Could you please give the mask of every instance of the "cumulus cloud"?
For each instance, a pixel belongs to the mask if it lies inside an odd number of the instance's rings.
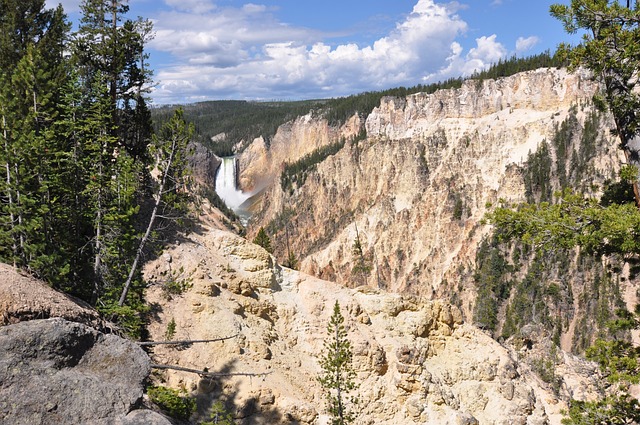
[[[516,53],[520,53],[531,49],[540,42],[539,38],[535,36],[531,36],[526,38],[522,37],[519,37],[516,41]]]
[[[455,2],[445,4],[430,0],[418,0],[411,12],[386,35],[367,45],[348,43],[333,45],[328,41],[328,35],[315,30],[287,25],[277,20],[268,7],[251,3],[239,8],[218,8],[199,13],[176,10],[158,15],[155,20],[157,38],[150,45],[155,49],[171,53],[177,60],[173,66],[158,70],[156,77],[159,83],[153,96],[157,103],[194,101],[213,98],[308,98],[347,95],[365,90],[373,90],[432,81],[482,69],[506,55],[506,50],[494,35],[476,38],[476,46],[465,53],[456,39],[467,33],[467,24],[458,15],[461,5]],[[204,0],[181,0],[182,4],[205,4]]]
[[[447,66],[428,76],[425,81],[431,81],[442,80],[454,77],[463,76],[471,76],[476,72],[488,69],[494,63],[507,56],[507,49],[498,41],[496,34],[489,36],[483,36],[476,39],[476,47],[472,48],[465,54],[461,45],[454,41],[452,47],[452,53],[447,59]]]
[[[336,42],[338,35],[344,39],[345,31],[328,34],[316,29],[297,26],[280,21],[275,14],[277,8],[257,2],[248,2],[236,7],[214,0],[163,0],[148,17],[154,22],[156,38],[149,43],[154,61],[161,64],[155,66],[155,79],[158,84],[152,96],[157,103],[190,102],[207,99],[297,99],[341,96],[368,90],[377,90],[402,85],[407,86],[470,74],[485,68],[507,54],[496,35],[477,37],[473,47],[465,51],[460,41],[469,31],[467,23],[457,14],[467,6],[456,1],[434,0],[417,0],[412,10],[395,24],[389,32],[368,43]],[[517,51],[529,49],[538,41],[535,37],[518,39]],[[67,12],[79,11],[80,0],[61,0]],[[130,4],[150,5],[153,0],[130,0]],[[47,0],[47,6],[54,7],[60,0]]]

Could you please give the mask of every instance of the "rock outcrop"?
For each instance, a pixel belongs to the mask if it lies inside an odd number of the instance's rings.
[[[321,370],[318,362],[326,336],[326,328],[335,300],[340,303],[352,345],[359,389],[358,424],[558,424],[569,394],[576,394],[596,377],[592,368],[577,375],[574,365],[585,363],[569,355],[556,358],[557,368],[565,368],[558,393],[518,359],[531,349],[523,344],[522,351],[506,349],[481,330],[463,322],[460,310],[446,303],[412,295],[392,294],[365,286],[351,289],[278,266],[267,251],[225,231],[210,229],[189,236],[187,240],[167,250],[164,256],[145,267],[145,276],[153,284],[148,293],[149,301],[160,307],[149,328],[153,340],[163,339],[172,320],[176,323],[174,339],[207,339],[233,336],[227,340],[205,345],[197,344],[182,347],[154,346],[154,355],[158,362],[213,372],[267,374],[259,377],[228,376],[212,379],[178,371],[165,371],[162,379],[171,387],[189,389],[198,398],[199,418],[206,418],[213,400],[222,400],[236,419],[245,424],[271,424],[275,423],[326,424],[322,391],[315,378]],[[189,289],[179,295],[167,293],[161,283],[169,277],[188,283]]]
[[[57,317],[91,326],[97,329],[102,329],[105,325],[104,321],[100,318],[97,312],[85,303],[64,293],[53,290],[42,282],[34,278],[20,273],[14,268],[8,265],[0,263],[0,326],[30,320]]]
[[[127,419],[127,415],[141,402],[145,381],[150,371],[150,360],[138,345],[114,335],[106,335],[79,323],[70,322],[60,318],[40,319],[0,327],[0,413],[3,423],[14,424],[133,424],[138,413]],[[156,413],[148,412],[158,419]]]
[[[150,358],[137,344],[113,334],[104,334],[118,329],[100,317],[98,313],[84,302],[55,290],[35,278],[22,274],[9,265],[0,264],[0,424],[37,424],[172,425],[169,420],[157,412],[142,408],[142,395],[150,370]]]
[[[339,138],[350,139],[357,135],[363,124],[359,116],[355,115],[340,128],[331,127],[325,118],[315,118],[311,112],[279,127],[276,134],[268,143],[262,138],[257,138],[239,155],[240,177],[240,186],[243,190],[254,193],[277,180],[283,164],[287,162],[293,162],[321,147],[336,142]]]
[[[192,171],[192,176],[196,184],[202,186],[210,186],[215,180],[217,171],[222,161],[208,149],[199,143],[194,143],[189,146],[191,150],[191,154],[189,158],[189,164]]]
[[[466,81],[460,89],[442,90],[432,94],[416,94],[401,98],[383,98],[381,104],[366,119],[367,139],[355,144],[348,144],[339,152],[320,163],[308,174],[304,184],[291,192],[284,192],[277,183],[265,191],[259,211],[250,224],[249,236],[262,227],[269,229],[276,254],[284,261],[289,248],[301,260],[301,271],[348,286],[368,285],[396,292],[419,294],[433,299],[447,297],[456,298],[466,317],[470,317],[474,299],[473,269],[477,247],[491,228],[481,222],[489,208],[500,200],[520,202],[525,200],[524,161],[544,143],[552,144],[557,130],[568,119],[576,121],[571,137],[577,139],[558,167],[572,169],[576,156],[587,155],[578,142],[587,124],[600,129],[595,148],[584,160],[587,172],[579,182],[589,190],[614,177],[622,162],[615,137],[607,130],[613,126],[609,116],[597,116],[590,101],[598,86],[585,72],[570,73],[561,69],[540,69],[497,80]],[[354,268],[357,259],[352,248],[357,237],[361,245],[366,267]],[[554,190],[558,188],[557,182],[549,176],[543,176]],[[559,155],[551,151],[551,163]]]

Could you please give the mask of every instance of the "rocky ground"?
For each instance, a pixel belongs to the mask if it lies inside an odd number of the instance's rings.
[[[4,326],[0,327],[0,415],[5,423],[60,424],[166,424],[174,423],[150,407],[142,392],[148,380],[185,391],[197,400],[198,410],[191,423],[206,419],[212,404],[220,399],[240,424],[328,424],[322,390],[316,380],[327,325],[335,300],[340,303],[353,349],[359,401],[356,424],[558,424],[569,397],[588,398],[597,394],[595,366],[558,350],[553,358],[542,357],[550,351],[548,336],[535,327],[523,330],[521,339],[503,346],[478,329],[463,322],[460,310],[445,303],[409,295],[391,294],[366,286],[350,289],[279,266],[265,250],[226,230],[215,227],[215,219],[174,244],[144,270],[149,283],[148,298],[153,310],[149,330],[153,341],[165,341],[170,320],[177,324],[172,340],[229,338],[212,343],[154,347],[149,355],[133,342],[107,332],[112,328],[87,306],[5,266],[0,267],[0,312]],[[150,372],[152,363],[226,374],[215,378],[173,370]]]
[[[157,362],[195,369],[260,375],[204,379],[193,373],[166,371],[157,377],[166,385],[191,391],[199,400],[199,415],[204,416],[214,400],[223,400],[230,411],[245,424],[295,423],[302,424],[327,424],[321,389],[315,379],[320,371],[318,361],[326,335],[326,328],[335,300],[341,305],[352,344],[359,385],[358,424],[559,424],[568,396],[586,397],[595,393],[595,367],[561,351],[553,359],[543,358],[549,339],[533,328],[526,333],[526,340],[516,341],[507,349],[476,327],[463,323],[459,309],[438,301],[429,301],[420,297],[387,293],[368,287],[349,289],[279,266],[267,252],[239,237],[220,229],[204,228],[172,248],[145,269],[146,278],[154,283],[147,297],[155,307],[155,317],[149,328],[154,340],[164,340],[170,320],[176,323],[175,339],[207,339],[234,336],[226,341],[182,347],[157,346],[152,355]],[[187,289],[179,295],[169,293],[167,283],[181,281]]]
[[[97,329],[107,330],[111,327],[99,318],[96,312],[77,300],[53,290],[41,282],[22,275],[7,265],[0,265],[0,315],[2,322],[0,329],[0,424],[50,424],[133,425],[171,425],[170,421],[159,413],[143,408],[143,391],[150,373],[151,360],[138,344],[113,334],[106,334]]]

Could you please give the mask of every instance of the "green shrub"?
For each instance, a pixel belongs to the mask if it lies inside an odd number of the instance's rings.
[[[176,329],[176,323],[174,318],[173,317],[169,323],[168,322],[167,328],[165,334],[165,339],[169,341],[172,340],[175,335]]]
[[[171,299],[172,296],[176,295],[180,295],[192,287],[192,278],[181,278],[178,276],[184,273],[184,268],[180,266],[180,269],[176,272],[171,272],[167,278],[167,280],[164,285],[163,288],[167,299]]]
[[[273,251],[271,244],[271,241],[264,228],[265,227],[260,227],[260,228],[256,236],[253,240],[253,243],[258,245],[264,248],[267,252],[272,253]]]
[[[232,416],[226,409],[224,405],[221,401],[216,401],[212,406],[210,412],[210,418],[211,420],[199,423],[201,425],[234,425],[235,423]]]
[[[153,386],[148,388],[147,392],[152,402],[157,405],[170,416],[177,419],[186,420],[192,415],[196,408],[196,401],[181,394],[184,392],[162,386]]]

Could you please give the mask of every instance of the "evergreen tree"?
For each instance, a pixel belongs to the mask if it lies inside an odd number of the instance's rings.
[[[65,258],[64,277],[56,287],[90,301],[94,286],[92,268],[92,250],[88,249],[87,241],[91,240],[93,222],[87,213],[89,197],[85,189],[90,179],[90,175],[86,158],[89,148],[85,142],[91,135],[90,111],[85,107],[81,82],[76,74],[71,72],[67,83],[59,89],[62,93],[59,116],[54,124],[54,131],[59,148],[55,161],[58,165],[56,176],[56,185],[59,189],[56,218],[60,221],[54,228],[61,234],[56,238],[61,254]]]
[[[115,124],[111,133],[118,138],[118,142],[136,160],[149,161],[146,148],[152,134],[150,115],[144,96],[148,92],[151,80],[151,73],[146,63],[148,56],[144,51],[144,45],[152,37],[152,25],[150,21],[139,19],[135,21],[123,20],[130,7],[122,0],[83,0],[81,7],[83,15],[79,29],[74,38],[73,46],[74,60],[80,70],[80,74],[87,87],[91,86],[97,78],[105,79],[108,86],[108,97],[110,101],[111,120]]]
[[[283,264],[285,267],[296,270],[298,266],[298,260],[293,251],[289,251],[288,255]]]
[[[272,253],[272,250],[271,241],[264,228],[262,227],[261,227],[252,242],[264,248],[267,252]]]
[[[153,143],[150,148],[157,161],[157,168],[160,176],[157,188],[154,195],[154,206],[145,233],[139,242],[135,257],[131,266],[121,294],[118,303],[121,308],[124,304],[129,290],[136,277],[138,266],[143,254],[145,246],[151,236],[158,219],[169,220],[181,220],[187,212],[189,199],[187,187],[188,179],[188,166],[187,162],[188,146],[194,131],[193,125],[185,122],[182,109],[177,109],[172,118],[162,128],[159,135],[153,137]]]
[[[81,194],[76,200],[84,212],[79,229],[90,243],[92,268],[90,272],[92,288],[90,300],[92,304],[99,303],[104,312],[120,314],[114,310],[114,306],[122,306],[118,301],[125,285],[131,285],[131,259],[137,257],[140,236],[135,223],[141,219],[139,208],[150,190],[151,180],[146,166],[150,159],[147,148],[151,133],[150,115],[144,97],[150,74],[145,69],[144,45],[151,31],[150,23],[140,20],[135,22],[123,19],[129,8],[122,0],[84,0],[81,5],[83,15],[80,27],[72,43],[73,61],[78,71],[80,94],[78,114],[73,117],[81,131],[73,134],[79,136],[80,144],[74,152],[79,153],[81,186]],[[135,304],[140,305],[141,298],[138,290]]]
[[[0,258],[54,283],[64,272],[64,259],[59,250],[58,235],[55,228],[58,210],[55,202],[61,187],[57,184],[58,165],[55,160],[61,148],[56,142],[53,126],[59,112],[59,87],[65,83],[66,73],[66,63],[63,56],[65,39],[69,28],[61,7],[54,9],[44,9],[44,0],[15,1],[1,0],[0,5],[0,159],[3,171],[3,178],[0,184],[3,201],[0,216]]]
[[[354,264],[352,270],[352,274],[361,276],[363,280],[362,284],[366,283],[366,277],[370,274],[372,267],[370,263],[370,258],[365,257],[362,245],[360,240],[359,233],[356,226],[356,236],[353,243],[352,248],[352,254],[354,258]]]
[[[637,89],[638,80],[637,71],[640,66],[640,58],[638,54],[638,41],[640,37],[640,7],[637,2],[632,9],[627,1],[626,6],[618,1],[596,0],[572,0],[570,5],[555,4],[550,7],[551,14],[562,22],[567,33],[573,34],[580,30],[587,30],[581,43],[573,48],[562,44],[560,51],[569,58],[573,67],[582,66],[589,68],[604,85],[604,96],[600,101],[601,107],[608,107],[613,114],[622,149],[629,164],[640,170],[640,152],[637,146],[640,139],[640,122],[637,118],[637,112],[640,108],[640,95]],[[636,203],[640,208],[640,194],[637,178],[633,183]],[[640,178],[640,172],[635,175]]]
[[[640,422],[640,404],[637,398],[630,395],[628,391],[631,385],[640,383],[640,347],[635,346],[630,342],[619,338],[608,341],[600,339],[591,347],[587,350],[586,357],[598,363],[610,386],[607,396],[603,399],[595,401],[582,401],[572,400],[567,418],[563,419],[562,423],[568,425],[631,424]],[[625,310],[618,310],[618,318],[609,324],[609,329],[619,336],[640,327],[637,314],[632,313]]]
[[[336,301],[330,321],[327,328],[328,338],[325,342],[320,361],[322,372],[317,378],[325,392],[328,410],[332,418],[331,425],[345,425],[354,422],[355,415],[352,409],[358,404],[357,398],[348,394],[357,388],[355,381],[356,374],[352,365],[352,351],[350,342],[347,337],[347,333],[344,324],[344,318],[341,313],[338,301]]]
[[[126,280],[140,239],[136,224],[141,217],[138,205],[144,205],[151,190],[151,181],[147,166],[151,159],[147,146],[151,138],[150,115],[145,98],[150,76],[143,47],[152,34],[149,21],[122,21],[127,8],[124,0],[87,0],[83,2],[83,21],[73,43],[69,44],[69,25],[61,7],[46,10],[44,0],[0,0],[0,203],[0,258],[92,303],[102,311],[111,313]],[[170,194],[173,182],[167,182],[165,201],[174,206],[184,202],[181,195]],[[123,315],[119,313],[113,319],[122,318],[131,330],[140,324],[134,314]],[[135,291],[137,296],[131,303],[134,313],[141,308],[141,291]]]
[[[500,207],[489,215],[501,240],[517,239],[533,247],[538,251],[551,251],[560,248],[566,249],[579,246],[587,253],[599,255],[616,253],[631,256],[640,255],[640,242],[637,237],[640,226],[640,210],[632,203],[612,203],[605,205],[567,191],[553,204],[543,203],[539,205],[523,204],[514,208]],[[604,399],[593,402],[572,401],[568,417],[562,423],[577,425],[621,424],[637,423],[640,418],[640,406],[635,398],[629,395],[628,390],[631,384],[638,383],[640,375],[640,349],[624,339],[630,330],[638,328],[638,322],[634,314],[620,309],[617,313],[620,318],[609,325],[614,336],[613,340],[599,339],[587,352],[587,357],[598,362],[611,384]]]

